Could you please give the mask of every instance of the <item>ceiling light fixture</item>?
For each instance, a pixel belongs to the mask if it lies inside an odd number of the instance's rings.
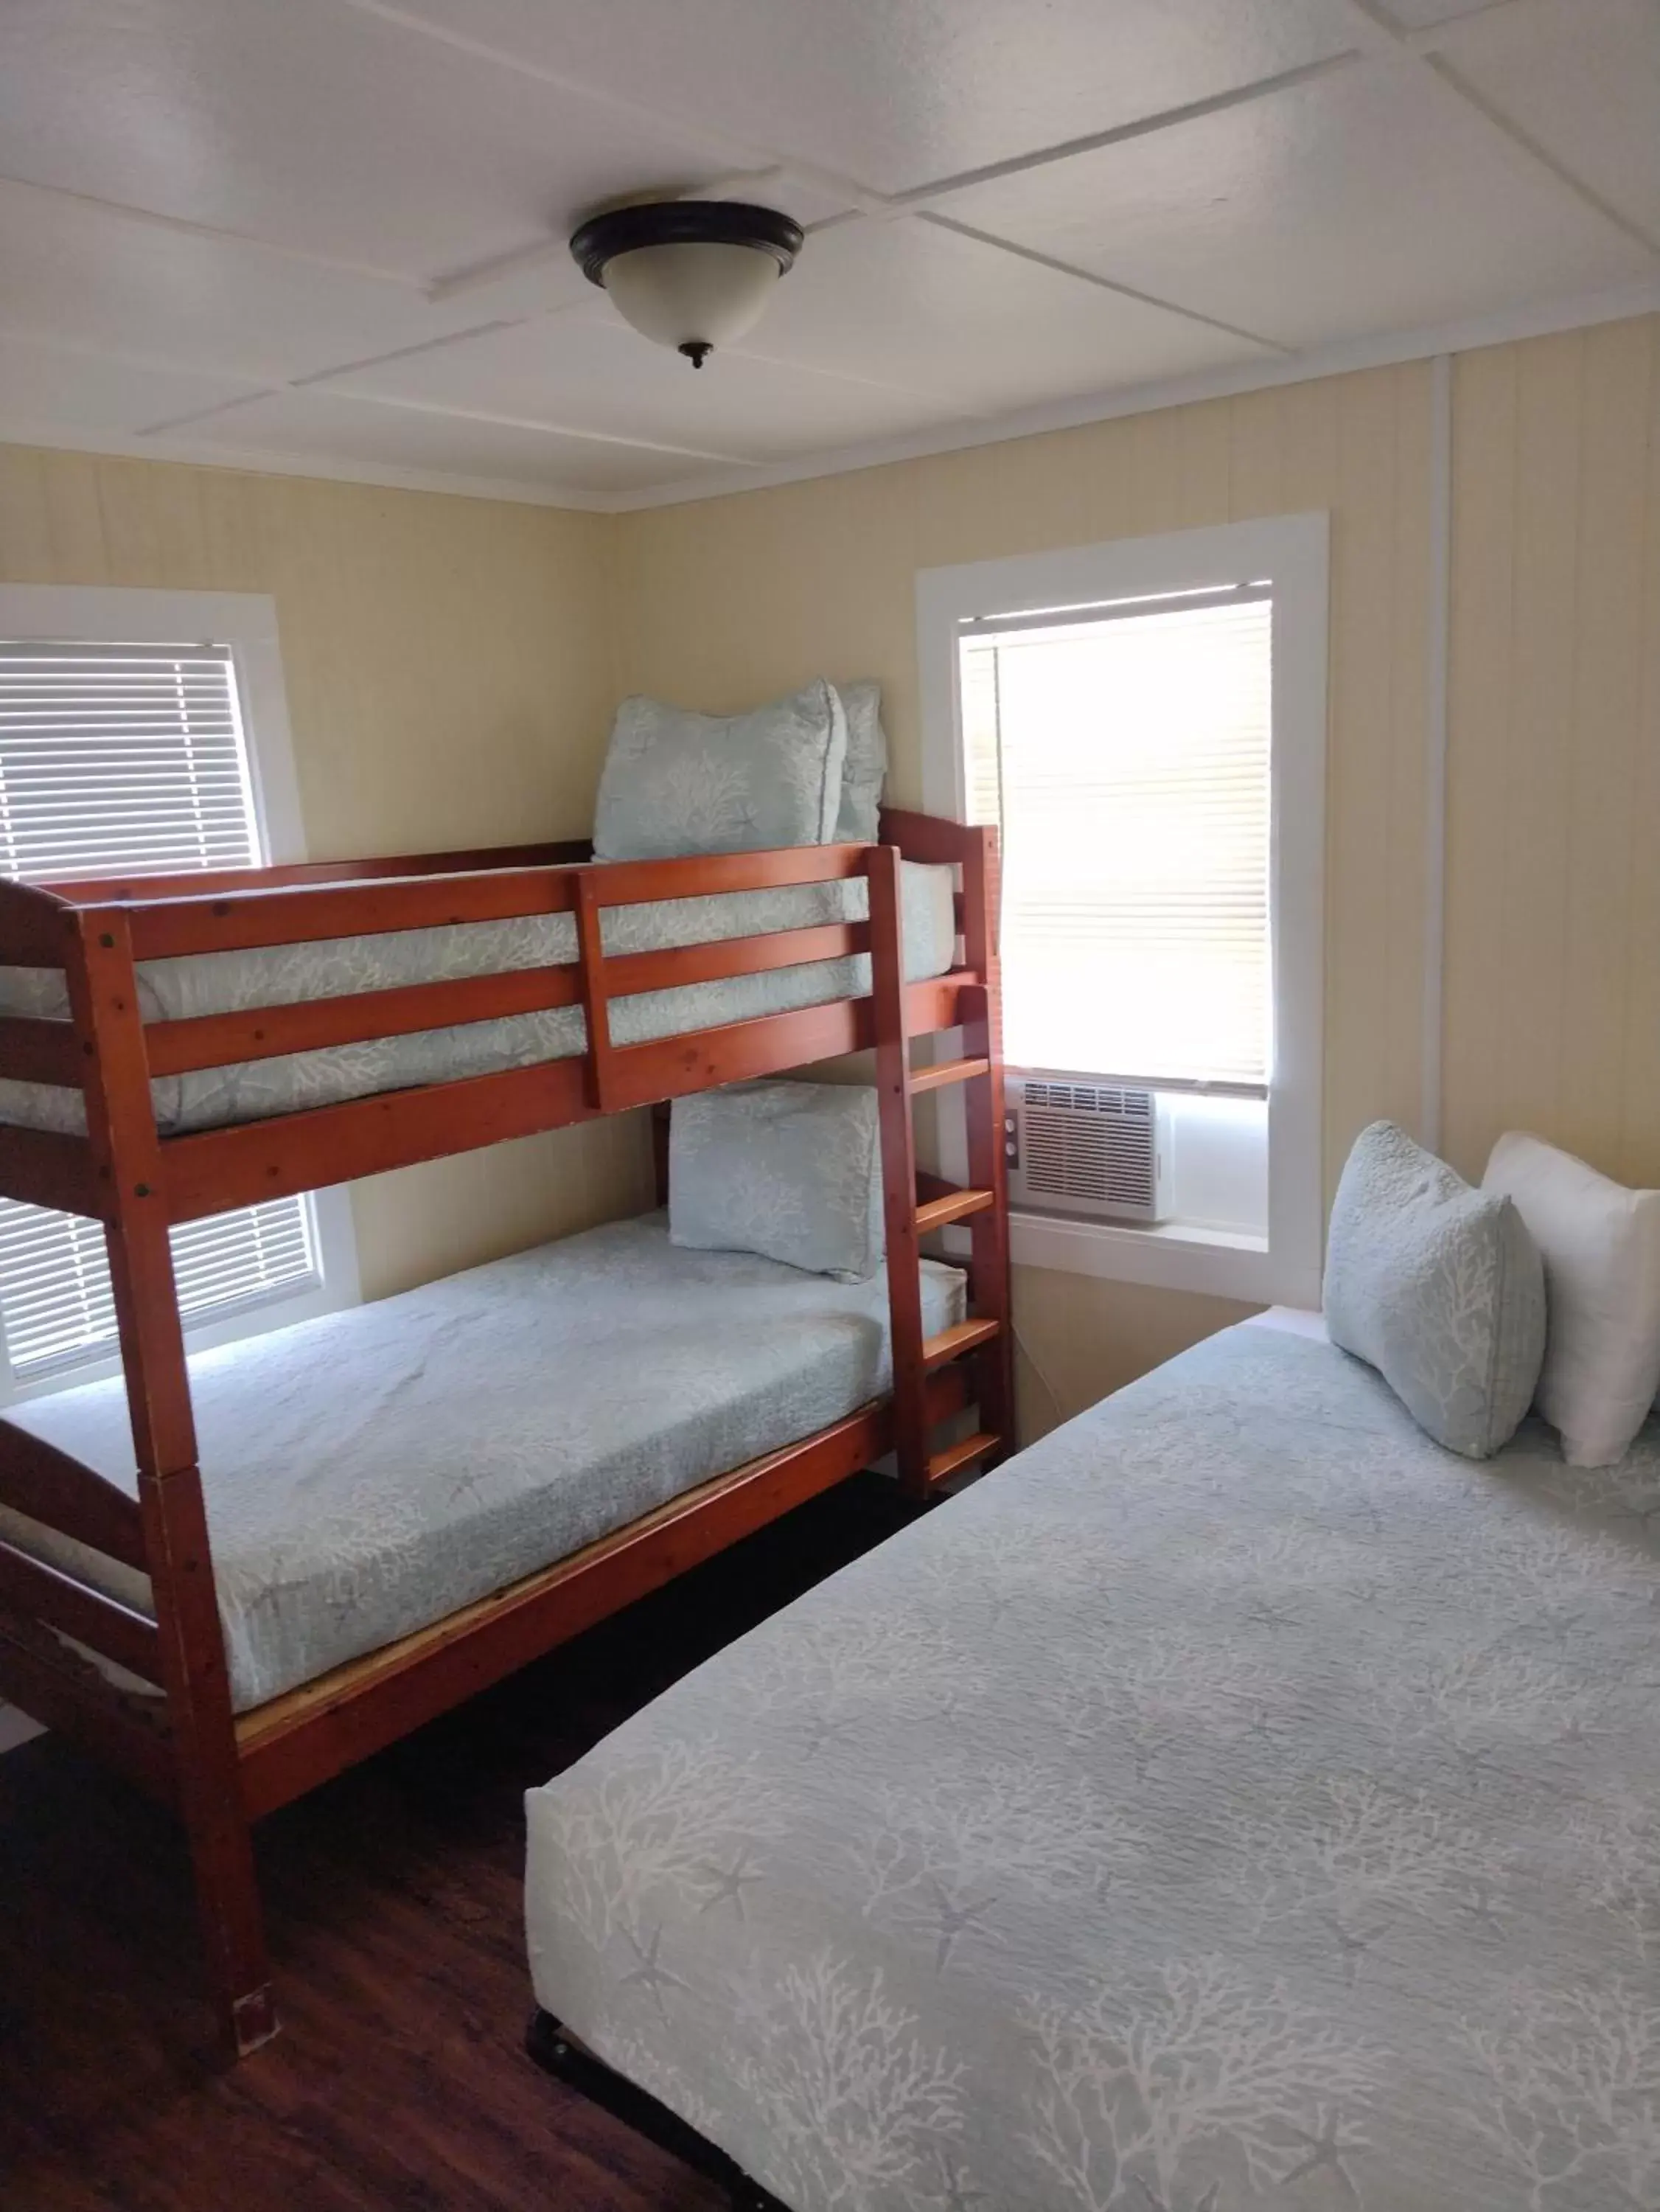
[[[626,320],[650,340],[676,349],[699,368],[712,349],[736,343],[758,321],[779,279],[791,268],[803,242],[803,231],[793,219],[776,210],[741,202],[688,199],[621,206],[585,221],[570,238],[571,252],[589,280],[605,289]]]

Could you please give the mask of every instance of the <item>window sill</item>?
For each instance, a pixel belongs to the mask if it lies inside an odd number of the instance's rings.
[[[1010,1243],[1013,1264],[1077,1273],[1131,1284],[1232,1298],[1245,1303],[1310,1305],[1318,1302],[1318,1283],[1312,1288],[1282,1258],[1276,1260],[1266,1237],[1177,1223],[1147,1228],[1014,1212],[1010,1218]]]

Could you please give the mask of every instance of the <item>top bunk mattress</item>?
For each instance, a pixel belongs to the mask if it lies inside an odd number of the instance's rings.
[[[246,1710],[457,1610],[624,1526],[700,1483],[838,1421],[889,1387],[887,1276],[846,1285],[750,1254],[680,1249],[657,1213],[561,1239],[397,1296],[191,1358],[190,1368],[206,1507],[235,1709]],[[7,1418],[92,1466],[130,1494],[136,1486],[124,1388],[116,1378],[13,1407]],[[147,1580],[3,1508],[0,1534],[149,1611]],[[923,1261],[924,1327],[932,1335],[965,1317],[964,1277],[955,1267]]]
[[[1538,1423],[1483,1466],[1439,1449],[1368,1368],[1306,1337],[1241,1326],[1109,1398],[725,1649],[530,1798],[527,1905],[537,2001],[593,2050],[677,2112],[789,2205],[903,2212],[947,2202],[1033,2211],[1592,2212],[1660,2203],[1660,1710],[1655,1692],[1660,1573],[1660,1419],[1614,1469],[1571,1470]]]
[[[144,962],[137,971],[146,1021],[234,1012],[371,991],[576,962],[575,916],[561,913]],[[578,1055],[586,1048],[582,1009],[563,1007],[159,1078],[151,1084],[159,1127],[163,1136],[246,1121],[390,1091]],[[603,908],[601,921],[604,952],[618,956],[868,918],[868,881],[863,878]],[[627,1044],[869,994],[870,957],[860,955],[613,999],[609,1011],[613,1042]],[[948,972],[954,959],[954,872],[948,866],[901,865],[906,979],[915,981]],[[83,1102],[78,1091],[0,1079],[0,1121],[72,1133],[85,1129]],[[0,1014],[65,1018],[70,1012],[61,972],[0,966]]]

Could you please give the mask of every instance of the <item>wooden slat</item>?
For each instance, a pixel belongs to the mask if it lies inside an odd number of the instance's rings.
[[[78,904],[143,902],[168,897],[209,897],[231,891],[379,881],[393,878],[476,872],[512,868],[580,865],[591,860],[591,841],[573,840],[519,846],[272,865],[245,869],[193,870],[129,877],[88,878],[52,884],[51,890],[55,896]]]
[[[512,867],[410,879],[270,890],[254,889],[161,898],[141,896],[128,906],[135,956],[140,960],[513,918],[573,910],[577,875],[591,878],[599,906],[637,903],[844,879],[862,872],[863,846],[800,848],[654,861],[590,864],[589,867]]]
[[[649,861],[596,862],[592,870],[598,904],[605,907],[765,890],[809,883],[845,880],[863,874],[866,846],[845,845],[796,847]]]
[[[98,1219],[106,1218],[109,1206],[109,1190],[87,1138],[0,1123],[0,1196]]]
[[[768,1075],[863,1048],[871,1041],[869,1001],[839,1001],[754,1018],[617,1049],[613,1057],[613,1109],[621,1109],[729,1083]]]
[[[162,1176],[169,1220],[177,1223],[593,1118],[579,1058],[438,1083],[168,1139],[162,1147]],[[869,1000],[858,1000],[797,1010],[613,1050],[611,1111],[623,1110],[724,1083],[783,1071],[869,1047],[874,1036]],[[908,987],[909,1025],[914,1034],[955,1024],[964,975],[958,973]],[[0,1130],[0,1190],[4,1190],[5,1131]]]
[[[1002,1449],[1003,1439],[993,1432],[980,1431],[931,1455],[928,1463],[928,1480],[930,1486],[943,1481],[966,1467],[988,1457]]]
[[[991,1063],[986,1058],[961,1058],[912,1069],[909,1085],[913,1096],[985,1076],[989,1073]]]
[[[0,1539],[0,1602],[27,1619],[33,1619],[68,1634],[148,1682],[160,1685],[161,1679],[160,1638],[154,1623],[126,1606]]]
[[[995,1318],[974,1318],[955,1325],[924,1341],[923,1351],[924,1362],[930,1370],[958,1358],[997,1337],[1003,1325]]]
[[[869,950],[868,924],[822,925],[608,958],[604,963],[607,994],[611,997],[689,985],[853,956]]]
[[[79,1089],[82,1079],[84,1058],[71,1025],[68,1021],[19,1017],[0,1017],[0,1078]]]
[[[148,1571],[140,1510],[136,1499],[76,1459],[9,1421],[0,1419],[0,1503],[136,1571]]]
[[[572,910],[575,869],[530,868],[349,885],[250,891],[135,902],[128,908],[135,957],[142,960],[511,919]]]
[[[161,1076],[573,1006],[578,1000],[578,973],[573,966],[530,969],[310,1000],[236,1013],[188,1018],[151,1024],[146,1032],[151,1073]]]
[[[85,1661],[39,1632],[0,1614],[0,1694],[30,1717],[117,1769],[153,1796],[170,1803],[177,1798],[176,1770],[163,1698],[143,1699],[119,1692]]]
[[[900,809],[884,808],[881,811],[879,826],[883,842],[898,847],[905,860],[936,865],[961,864],[968,851],[973,832],[943,818]]]
[[[250,1123],[173,1138],[163,1147],[162,1175],[169,1220],[177,1223],[593,1118],[585,1094],[584,1060],[573,1058],[391,1092]]]
[[[0,964],[33,965],[62,969],[72,942],[70,908],[60,892],[0,876]]]
[[[915,1217],[918,1234],[923,1234],[992,1208],[995,1203],[994,1192],[984,1189],[962,1188],[928,1200],[917,1206]]]
[[[433,1626],[243,1716],[238,1723],[243,1798],[251,1819],[268,1813],[664,1583],[803,1501],[881,1457],[892,1445],[888,1406],[875,1402],[823,1431],[715,1478],[616,1533]],[[936,1418],[945,1419],[964,1401],[959,1376],[939,1376],[933,1389]]]

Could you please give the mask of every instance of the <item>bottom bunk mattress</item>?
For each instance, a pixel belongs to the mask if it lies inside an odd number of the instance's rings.
[[[887,1278],[844,1284],[752,1255],[674,1248],[660,1213],[560,1240],[395,1297],[192,1358],[190,1364],[208,1518],[236,1710],[245,1710],[434,1621],[606,1535],[707,1479],[833,1424],[888,1387]],[[132,1491],[135,1486],[124,1387],[113,1379],[28,1403],[8,1417]],[[0,1510],[0,1533],[149,1608],[146,1581],[13,1513]],[[929,1334],[964,1318],[964,1279],[958,1269],[924,1261],[922,1303]]]
[[[1471,1465],[1431,1443],[1374,1374],[1326,1344],[1245,1327],[1215,1339],[1088,1413],[729,1647],[529,1800],[529,1932],[537,2001],[600,2056],[673,2109],[797,2212],[908,2212],[959,2204],[1034,2212],[1592,2212],[1660,2201],[1660,1421],[1616,1469],[1574,1472],[1536,1425],[1491,1464]]]

